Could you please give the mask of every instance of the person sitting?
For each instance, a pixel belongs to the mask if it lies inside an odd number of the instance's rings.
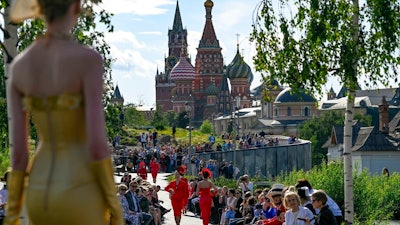
[[[315,225],[337,225],[335,216],[333,214],[331,210],[329,210],[329,206],[327,204],[327,196],[325,192],[320,190],[319,191],[315,191],[312,195],[312,204],[314,208],[319,210],[319,214],[316,217]]]
[[[337,224],[341,224],[342,220],[342,212],[340,208],[334,200],[328,195],[327,196],[327,204],[334,215],[336,219],[337,223]],[[308,187],[310,194],[314,194],[314,190],[311,185],[307,179],[299,179],[296,184],[295,186],[296,188],[305,187],[303,186]],[[318,214],[317,210],[316,211]]]
[[[127,190],[127,186],[125,184],[122,184],[118,185],[118,191],[117,195],[120,200],[123,211],[123,216],[127,224],[132,225],[139,225],[140,219],[140,214],[136,211],[130,210],[128,200],[127,200],[125,195]]]

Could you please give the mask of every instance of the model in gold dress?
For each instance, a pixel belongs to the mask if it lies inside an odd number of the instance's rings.
[[[9,225],[19,224],[19,215],[25,197],[29,220],[34,225],[66,224],[83,225],[94,224],[98,225],[115,224],[122,225],[124,221],[120,204],[116,194],[114,183],[112,166],[105,131],[102,98],[103,85],[102,81],[103,65],[100,55],[94,51],[77,43],[71,38],[70,31],[75,24],[80,11],[80,0],[15,0],[11,12],[11,18],[17,21],[43,14],[47,24],[46,35],[37,40],[13,61],[7,87],[8,112],[10,125],[11,163],[12,168],[8,180],[9,193],[4,224]],[[28,128],[28,118],[30,114],[39,134],[39,145],[29,167]]]

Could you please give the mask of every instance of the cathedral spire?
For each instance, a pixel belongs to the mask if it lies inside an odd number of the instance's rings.
[[[212,21],[212,9],[214,5],[214,3],[210,0],[206,0],[204,4],[204,6],[206,10],[206,22],[204,28],[202,37],[199,44],[199,48],[203,48],[207,47],[218,48],[220,47],[219,42],[216,36]]]
[[[181,16],[179,7],[179,3],[178,0],[177,1],[175,15],[173,25],[173,30],[175,31],[179,31],[183,30],[183,28]]]

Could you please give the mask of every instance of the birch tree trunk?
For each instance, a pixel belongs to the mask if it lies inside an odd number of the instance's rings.
[[[345,117],[344,134],[344,155],[343,153],[344,161],[344,188],[345,196],[344,209],[345,225],[352,225],[354,221],[354,205],[353,198],[354,200],[353,189],[353,185],[352,162],[352,157],[351,153],[352,143],[352,131],[353,115],[354,105],[355,91],[349,91],[348,93],[346,109]]]
[[[355,91],[352,87],[348,92],[347,102],[346,109],[345,117],[344,136],[344,189],[345,195],[344,210],[345,224],[350,225],[354,224],[354,192],[352,162],[352,128],[354,108],[354,103],[356,95]],[[352,22],[353,30],[352,28],[353,34],[352,39],[354,46],[354,56],[355,56],[352,60],[352,74],[353,72],[356,78],[358,74],[358,62],[359,48],[358,44],[359,32],[359,4],[358,0],[352,0],[353,6]]]

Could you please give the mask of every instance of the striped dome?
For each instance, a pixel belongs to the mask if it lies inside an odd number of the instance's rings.
[[[170,74],[172,80],[176,81],[177,80],[194,80],[195,76],[195,71],[193,67],[184,56],[181,56],[178,62],[173,68]]]
[[[219,89],[214,85],[216,84],[210,84],[205,90],[205,94],[208,96],[214,96],[218,95],[219,91]]]
[[[227,76],[230,79],[242,78],[246,78],[248,79],[248,83],[250,83],[252,82],[254,77],[250,68],[247,63],[243,60],[243,58],[240,54],[238,50],[233,60],[228,66],[226,70]]]

